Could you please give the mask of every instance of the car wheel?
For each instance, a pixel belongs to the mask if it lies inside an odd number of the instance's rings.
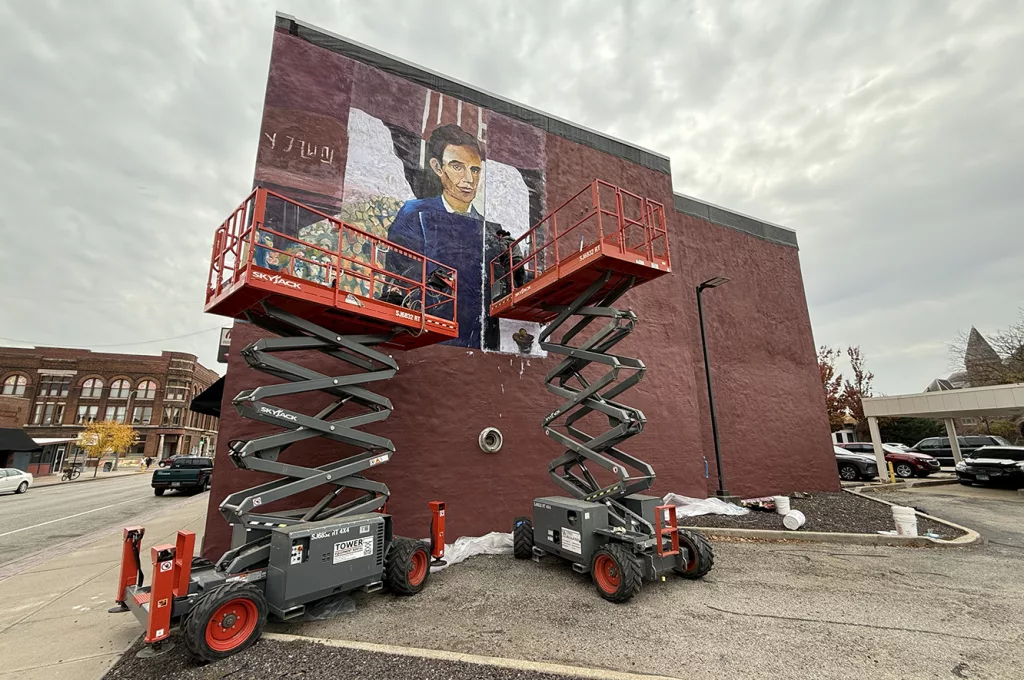
[[[22,494],[26,492],[28,488],[28,482],[23,482],[17,487],[16,492],[18,494]]]
[[[907,463],[896,463],[894,470],[896,475],[901,478],[906,479],[913,477],[914,471],[911,465]]]
[[[857,481],[860,477],[860,473],[856,466],[852,465],[841,465],[839,468],[839,477],[845,481]]]
[[[157,487],[159,488],[154,488],[154,494],[157,496],[161,496],[164,494],[165,490],[166,489],[162,488]]]
[[[972,486],[972,482],[968,480],[962,479],[958,479],[959,483],[966,486]]]

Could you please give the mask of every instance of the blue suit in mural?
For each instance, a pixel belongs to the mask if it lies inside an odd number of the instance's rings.
[[[468,213],[457,212],[440,196],[408,201],[402,207],[388,231],[388,240],[402,247],[454,268],[457,273],[457,321],[459,325],[459,337],[449,344],[479,348],[481,344],[482,283],[484,218],[471,205]],[[418,282],[422,275],[420,262],[392,251],[386,258],[386,270]],[[447,303],[429,310],[432,315],[451,319],[452,305]],[[427,306],[437,303],[440,298],[428,296]],[[428,262],[427,273],[428,278],[436,267]]]

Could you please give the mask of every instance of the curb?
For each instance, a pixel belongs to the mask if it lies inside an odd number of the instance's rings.
[[[68,482],[57,481],[33,484],[31,488],[38,489],[60,486],[66,486],[83,483],[99,481],[105,481],[113,479],[124,478],[142,474],[137,472],[132,472],[103,477],[98,477],[81,478],[75,481],[66,481]]]
[[[395,646],[383,644],[318,638],[282,633],[264,633],[263,639],[281,642],[304,642],[342,648],[376,653],[415,657],[534,672],[597,680],[679,680],[668,676],[640,674],[592,668],[578,667],[567,665],[479,655],[438,650]]]
[[[878,545],[902,547],[960,547],[980,542],[981,536],[977,531],[934,516],[916,512],[917,515],[961,531],[964,535],[951,539],[941,539],[924,536],[890,536],[878,534],[768,530],[707,527],[680,527],[699,532],[709,538],[750,538],[768,541],[781,541],[826,542],[855,545]],[[856,490],[843,489],[844,492],[875,502],[891,506],[896,504],[869,496],[861,492],[865,487],[860,487]]]

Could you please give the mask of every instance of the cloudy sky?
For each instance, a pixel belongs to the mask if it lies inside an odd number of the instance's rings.
[[[883,393],[918,392],[934,377],[949,372],[948,341],[973,324],[985,333],[1011,323],[1024,297],[1024,78],[1024,2],[862,1],[515,1],[470,3],[195,0],[191,2],[0,0],[0,291],[0,340],[149,352],[171,349],[193,352],[212,367],[221,319],[202,314],[203,287],[213,229],[251,188],[275,9],[485,89],[671,156],[676,190],[796,229],[815,338],[819,344],[861,345]]]

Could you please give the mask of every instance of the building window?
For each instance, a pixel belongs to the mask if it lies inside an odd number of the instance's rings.
[[[132,445],[129,451],[129,455],[135,455],[140,456],[144,455],[145,451],[146,440],[146,436],[142,435],[138,439],[136,443]]]
[[[979,424],[978,419],[973,417],[965,417],[961,419],[962,425],[967,426],[975,426]]]
[[[81,397],[84,398],[101,398],[104,384],[102,379],[95,378],[91,378],[83,382]]]
[[[192,360],[180,359],[171,359],[169,363],[169,369],[171,370],[192,372],[194,368],[194,363]]]
[[[163,412],[163,425],[181,425],[182,419],[182,407],[166,407]]]
[[[45,374],[40,376],[40,386],[37,396],[43,396],[64,397],[68,396],[72,379],[72,376],[54,375]]]
[[[131,382],[122,378],[111,383],[109,397],[113,399],[128,399],[131,389]]]
[[[149,406],[136,406],[133,411],[132,424],[135,425],[151,425],[153,408]]]
[[[98,405],[85,406],[79,405],[76,420],[76,424],[87,424],[95,421],[98,415]]]
[[[136,391],[136,398],[142,400],[150,400],[154,399],[157,387],[156,382],[149,380],[140,381]]]
[[[35,425],[41,425],[45,426],[54,425],[59,425],[62,423],[65,404],[52,402],[45,403],[36,403],[32,423]]]
[[[8,396],[24,396],[28,382],[28,379],[22,375],[11,375],[4,380],[0,394]]]
[[[188,383],[180,380],[169,380],[167,384],[165,395],[165,400],[176,401],[184,401],[188,391]]]
[[[126,406],[107,406],[104,420],[113,422],[124,423],[126,416]]]

